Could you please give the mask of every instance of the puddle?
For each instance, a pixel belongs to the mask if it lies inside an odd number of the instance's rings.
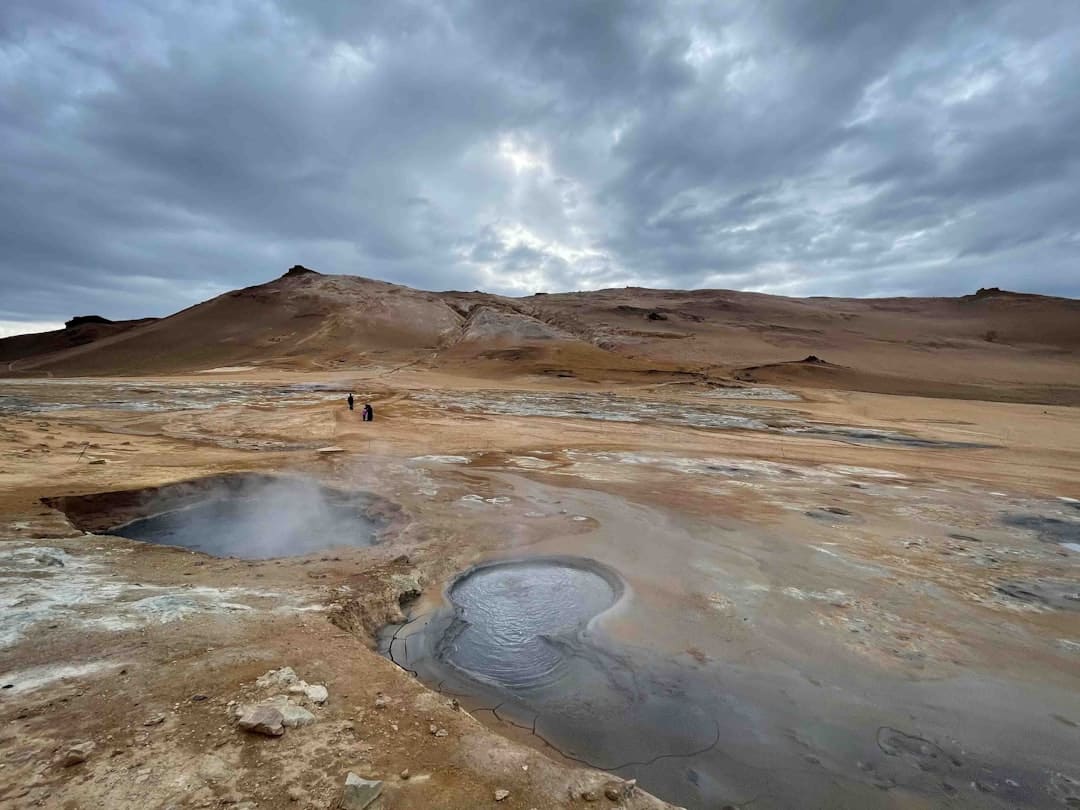
[[[106,533],[155,544],[180,547],[219,557],[259,559],[302,555],[335,547],[369,546],[377,542],[397,514],[396,506],[368,493],[340,491],[324,487],[310,478],[255,475],[232,475],[193,480],[154,489],[49,499],[45,502],[65,512],[73,524],[85,531]]]

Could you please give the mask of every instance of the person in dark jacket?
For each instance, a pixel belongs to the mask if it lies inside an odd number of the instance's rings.
[[[372,406],[369,403],[364,405],[362,419],[362,421],[373,421],[374,417],[374,414]]]
[[[350,393],[347,398],[348,407],[350,411],[354,410],[354,397],[352,393]]]

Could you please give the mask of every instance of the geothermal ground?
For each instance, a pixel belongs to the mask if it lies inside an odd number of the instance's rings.
[[[150,379],[0,380],[0,805],[7,807],[333,807],[350,772],[382,784],[379,808],[703,808],[1069,808],[1080,804],[1080,412],[1071,407],[746,385],[594,383],[540,376],[503,384],[408,367],[358,373],[233,370]],[[292,720],[263,734],[242,729],[235,716],[257,706]],[[360,422],[364,401],[374,403],[376,421]]]

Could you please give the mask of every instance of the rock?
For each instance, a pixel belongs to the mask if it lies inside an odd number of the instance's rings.
[[[604,794],[611,802],[620,802],[631,797],[636,787],[636,780],[630,780],[626,781],[620,780],[615,780],[606,784],[604,788]]]
[[[302,680],[290,686],[288,691],[293,694],[304,694],[308,699],[317,704],[325,703],[328,698],[328,691],[324,685],[310,685]]]
[[[496,802],[500,802],[504,800],[510,796],[510,791],[503,789],[499,789],[494,791],[494,798]]]
[[[290,802],[299,802],[303,799],[304,795],[302,790],[295,786],[292,786],[287,789],[286,794]]]
[[[444,728],[439,728],[434,734],[435,737],[440,738],[444,738],[448,736],[448,731]]]
[[[400,779],[404,780],[408,780],[410,778],[411,774],[410,770],[407,768],[401,771],[399,775]]]
[[[316,718],[312,713],[300,706],[289,703],[273,707],[281,713],[283,725],[288,728],[302,727],[316,723]]]
[[[374,705],[376,709],[382,709],[386,707],[389,702],[387,698],[380,692],[375,698]]]
[[[591,789],[583,790],[580,795],[582,800],[590,803],[595,802],[599,800],[599,795],[596,790]]]
[[[282,713],[278,708],[267,705],[257,705],[253,707],[247,707],[240,716],[238,726],[246,731],[272,736],[281,736],[284,732],[284,718]]]
[[[85,741],[70,746],[64,754],[62,761],[63,767],[70,767],[85,762],[89,757],[96,747],[94,741]]]
[[[104,465],[108,463],[106,459],[100,458],[96,458],[87,462],[91,465]]]
[[[259,678],[256,682],[257,687],[266,688],[275,686],[292,684],[298,680],[295,671],[290,667],[284,667],[277,670],[271,670]]]
[[[369,806],[381,795],[383,782],[364,779],[354,773],[348,772],[345,785],[340,803],[341,810],[364,810]]]
[[[166,718],[164,714],[155,714],[146,720],[142,725],[147,727],[159,725],[163,723]]]

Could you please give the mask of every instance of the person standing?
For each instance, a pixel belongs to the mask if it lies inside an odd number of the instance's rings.
[[[373,421],[374,416],[372,407],[370,403],[366,403],[363,408],[362,421]]]
[[[352,393],[350,393],[347,398],[348,410],[353,411],[354,409],[354,397]]]

